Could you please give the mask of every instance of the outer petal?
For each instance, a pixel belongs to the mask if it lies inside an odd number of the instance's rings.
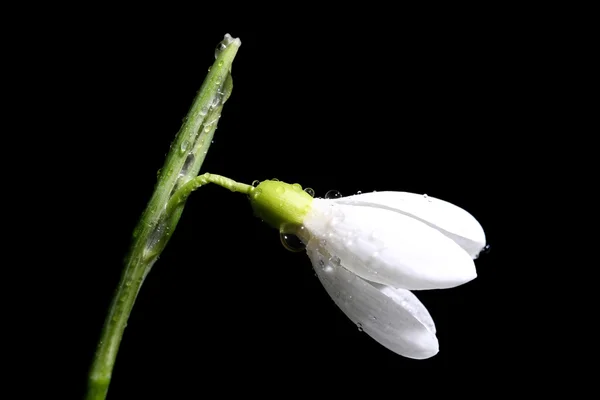
[[[483,229],[477,220],[469,213],[463,209],[443,200],[428,196],[405,192],[373,192],[332,200],[337,203],[341,204],[384,208],[410,216],[419,220],[438,230],[461,246],[473,258],[477,257],[486,244],[486,237]]]
[[[320,247],[317,240],[313,239],[308,244],[307,251],[319,279],[330,296],[350,320],[361,327],[368,335],[390,350],[403,356],[416,359],[424,359],[434,356],[439,350],[438,340],[435,334],[435,326],[428,311],[418,299],[409,291],[402,289],[396,289],[371,283],[360,278],[333,261],[324,248]]]
[[[345,205],[322,199],[314,199],[312,209],[303,222],[309,237],[316,237],[332,256],[338,257],[343,266],[366,280],[391,286],[413,290],[451,288],[467,282],[477,277],[475,266],[471,258],[459,245],[437,230],[418,220],[400,213],[377,207],[355,206]]]

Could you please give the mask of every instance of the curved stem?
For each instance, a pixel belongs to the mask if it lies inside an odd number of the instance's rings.
[[[213,183],[230,190],[234,192],[249,194],[254,190],[254,187],[246,184],[240,183],[228,178],[214,174],[206,173],[189,181],[175,192],[168,202],[166,210],[166,215],[171,215],[177,206],[184,203],[189,195],[198,188],[209,183]]]

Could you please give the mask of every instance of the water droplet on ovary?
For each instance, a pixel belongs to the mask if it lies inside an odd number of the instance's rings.
[[[342,195],[339,191],[335,190],[330,190],[326,193],[325,198],[328,199],[334,199],[341,198],[342,196]]]
[[[260,181],[259,180],[255,180],[252,182],[252,186],[255,187],[257,187],[260,183]]]
[[[285,192],[285,188],[280,186],[279,186],[274,190],[279,194],[283,194]]]
[[[307,188],[303,190],[312,197],[316,196],[315,195],[315,191],[311,188]]]
[[[362,191],[359,190],[358,192],[357,190],[357,194],[362,194]]]
[[[272,178],[271,180],[277,182],[280,180],[276,178]]]
[[[358,330],[361,332],[363,332],[363,328],[361,323],[359,323],[361,322],[357,323]]]
[[[302,242],[297,236],[291,234],[280,232],[280,238],[281,242],[286,249],[292,252],[299,252],[305,249],[305,245]]]
[[[302,187],[300,184],[296,183],[292,184],[292,186],[296,189],[300,189],[301,191]]]
[[[222,67],[223,63],[222,59],[221,61],[218,62],[218,67]]]

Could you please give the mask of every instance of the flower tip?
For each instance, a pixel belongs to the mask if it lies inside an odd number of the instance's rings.
[[[420,343],[415,345],[414,350],[413,348],[414,353],[410,355],[407,355],[407,357],[417,360],[423,360],[428,359],[433,357],[439,353],[439,343],[436,337],[434,335],[433,340],[428,340],[427,343]]]

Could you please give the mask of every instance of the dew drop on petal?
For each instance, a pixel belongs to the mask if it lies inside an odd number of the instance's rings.
[[[304,250],[305,246],[302,242],[297,236],[291,234],[280,232],[280,238],[281,242],[286,249],[292,252],[299,252]]]
[[[335,190],[330,190],[326,193],[325,198],[328,199],[334,199],[341,198],[342,196],[342,195],[339,191]]]
[[[312,197],[316,196],[315,195],[315,191],[311,188],[307,188],[303,190]]]
[[[475,259],[479,258],[482,254],[489,254],[491,250],[491,246],[490,244],[486,244],[479,253],[475,257]]]

